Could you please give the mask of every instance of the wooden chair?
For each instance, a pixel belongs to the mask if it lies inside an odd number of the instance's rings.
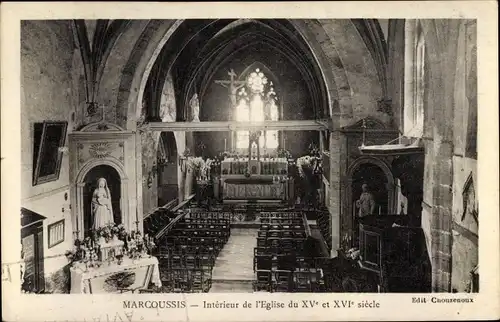
[[[258,255],[256,256],[255,257],[256,260],[255,265],[255,269],[253,270],[271,270],[272,268],[272,255]]]
[[[267,238],[263,237],[257,237],[257,247],[266,247],[267,245]]]
[[[274,290],[276,292],[291,292],[293,288],[293,276],[291,271],[287,270],[277,270],[273,273],[275,274]]]
[[[253,283],[253,290],[255,291],[259,291],[264,290],[270,292],[272,292],[272,275],[271,270],[257,270],[256,273],[256,279]]]
[[[311,292],[311,290],[310,273],[306,271],[296,271],[293,273],[294,285],[294,291],[297,292]]]

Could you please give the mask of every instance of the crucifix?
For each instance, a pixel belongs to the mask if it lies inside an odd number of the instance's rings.
[[[245,81],[239,81],[235,79],[237,75],[232,68],[228,73],[229,77],[230,75],[230,80],[215,80],[215,83],[220,85],[226,88],[229,88],[229,94],[231,102],[233,108],[238,105],[237,104],[237,97],[236,99],[237,90],[241,88],[245,85]]]
[[[228,73],[231,79],[227,80],[215,80],[215,83],[229,89],[229,96],[231,104],[231,108],[235,108],[237,105],[237,91],[245,85],[245,81],[240,81],[236,80],[237,75],[234,71],[233,69],[230,69]],[[223,150],[226,151],[226,146]],[[226,145],[226,139],[225,141],[225,145]]]

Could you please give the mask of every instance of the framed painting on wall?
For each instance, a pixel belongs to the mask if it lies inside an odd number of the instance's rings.
[[[68,122],[63,121],[45,121],[42,123],[34,123],[34,130],[33,165],[33,185],[36,185],[52,181],[58,180],[62,161],[62,152],[59,150],[64,146],[65,142]]]

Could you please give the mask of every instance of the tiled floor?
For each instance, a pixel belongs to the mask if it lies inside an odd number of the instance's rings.
[[[233,228],[231,231],[231,236],[216,260],[212,273],[212,280],[240,280],[249,281],[253,280],[253,251],[256,246],[258,229],[241,229]]]
[[[212,286],[209,292],[218,293],[248,293],[253,291],[252,286],[252,282],[254,278],[253,267],[253,250],[256,245],[257,229],[252,229],[248,228],[244,229],[232,228],[230,238],[220,253],[215,263],[212,273]]]

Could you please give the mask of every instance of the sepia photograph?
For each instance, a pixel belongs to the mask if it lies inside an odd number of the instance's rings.
[[[237,15],[212,18],[198,17],[173,19],[107,18],[102,14],[91,19],[76,17],[19,20],[19,113],[20,173],[16,174],[20,190],[20,228],[1,225],[19,236],[9,241],[18,254],[2,261],[2,287],[10,283],[21,295],[41,299],[56,295],[91,295],[101,299],[120,294],[115,306],[125,309],[145,309],[144,299],[157,295],[208,293],[191,305],[184,297],[149,303],[168,320],[169,309],[241,309],[244,295],[252,296],[252,309],[271,310],[339,306],[375,309],[381,305],[372,298],[348,298],[314,303],[310,294],[409,295],[409,305],[452,302],[463,307],[481,293],[486,281],[479,264],[479,207],[487,216],[498,216],[498,209],[484,209],[477,184],[489,177],[479,176],[478,167],[483,151],[478,146],[478,19],[474,17],[434,18],[353,18],[323,18],[241,17]],[[498,113],[494,104],[480,108],[487,113]],[[498,236],[488,242],[498,254]],[[301,295],[296,304],[287,294]]]

